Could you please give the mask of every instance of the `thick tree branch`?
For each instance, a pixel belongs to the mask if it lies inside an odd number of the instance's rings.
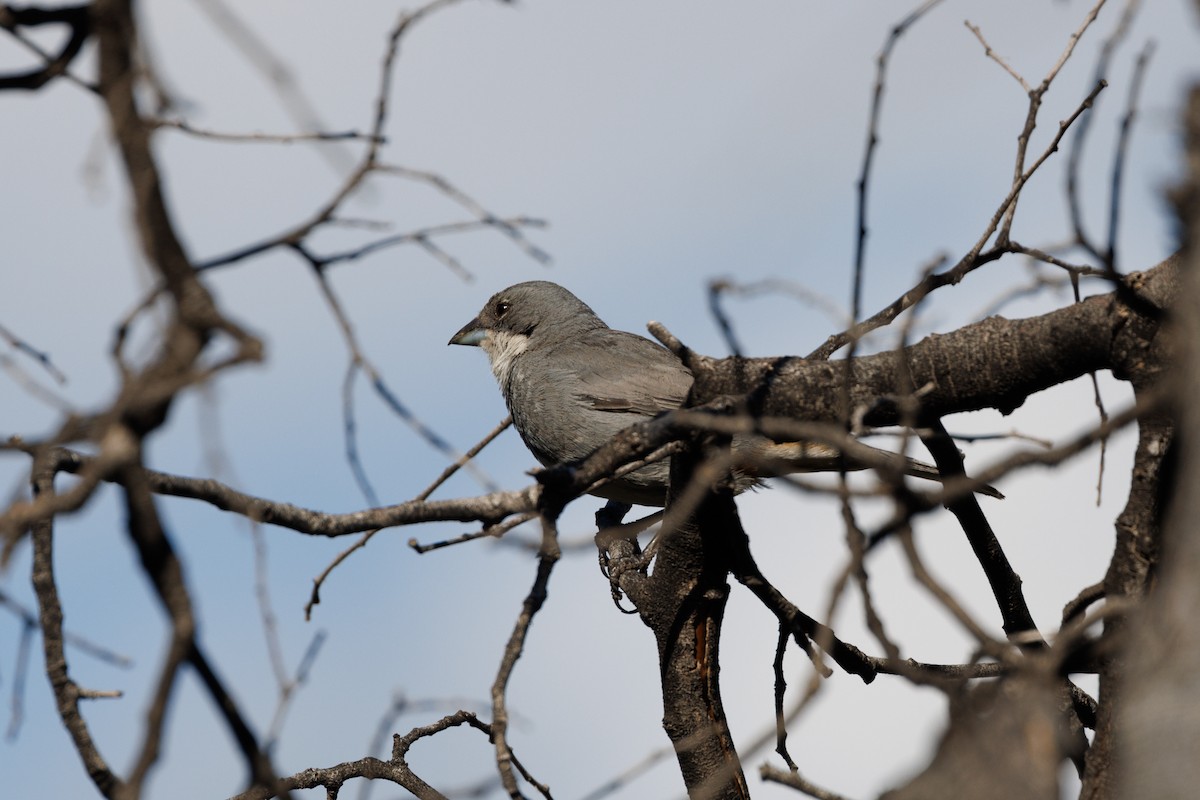
[[[725,537],[731,525],[740,528],[732,493],[728,489],[705,492],[699,506],[682,520],[674,511],[675,499],[689,492],[698,463],[694,455],[687,453],[673,457],[670,493],[659,555],[645,597],[638,610],[644,622],[653,630],[658,645],[664,714],[663,725],[673,745],[690,796],[707,800],[746,800],[749,791],[725,716],[719,686],[719,648],[722,619],[729,591],[726,579],[729,562]]]
[[[1126,377],[1157,332],[1158,322],[1108,294],[1091,298],[1041,316],[1018,320],[994,317],[947,334],[930,336],[903,351],[912,385],[921,389],[918,425],[925,419],[993,407],[1005,414],[1020,406],[1029,395],[1092,371],[1110,369],[1119,377]],[[841,420],[837,389],[844,381],[844,370],[836,363],[792,357],[711,359],[688,350],[680,354],[696,377],[692,395],[697,405],[725,396],[746,397],[747,411],[756,416],[777,416],[814,421]],[[901,421],[895,398],[905,384],[893,351],[856,359],[854,385],[849,387],[852,410],[861,413],[864,424],[877,427]],[[1174,256],[1146,272],[1129,275],[1128,284],[1144,303],[1160,311],[1171,304],[1177,282],[1177,260]]]

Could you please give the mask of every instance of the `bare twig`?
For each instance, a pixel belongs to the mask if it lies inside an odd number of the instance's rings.
[[[58,712],[89,777],[103,795],[110,796],[124,790],[126,783],[112,771],[93,739],[90,730],[79,709],[82,691],[71,677],[65,652],[62,625],[63,614],[54,571],[54,528],[52,519],[48,517],[35,521],[32,526],[33,554],[32,581],[39,608],[39,619],[42,635],[45,670],[54,694]],[[35,495],[45,497],[54,493],[54,477],[58,467],[56,454],[49,453],[33,462],[32,483]]]
[[[541,514],[543,530],[543,544],[539,554],[537,573],[532,587],[523,604],[505,649],[491,691],[493,718],[491,736],[495,748],[497,765],[502,784],[511,798],[521,797],[512,769],[513,757],[507,736],[508,725],[507,686],[513,670],[522,652],[525,640],[534,617],[541,608],[547,596],[547,587],[551,572],[560,555],[557,543],[557,530],[555,521],[543,510]],[[539,783],[532,782],[544,797],[550,798],[549,788]]]
[[[265,750],[259,744],[240,710],[213,669],[205,653],[195,639],[195,619],[189,592],[182,574],[182,565],[163,526],[154,503],[150,486],[137,460],[120,469],[118,479],[124,490],[129,535],[141,559],[142,565],[170,622],[168,645],[148,714],[146,727],[128,781],[133,796],[137,796],[161,752],[164,725],[182,666],[187,663],[194,669],[228,728],[246,762],[253,784],[265,787],[275,787],[276,773]]]
[[[1105,256],[1085,231],[1079,188],[1079,167],[1092,122],[1090,116],[1082,119],[1073,138],[1073,143],[1067,158],[1065,191],[1075,242],[1100,262],[1106,263]],[[1121,43],[1125,40],[1131,27],[1133,19],[1140,8],[1141,0],[1128,0],[1116,27],[1102,45],[1094,70],[1094,80],[1098,81],[1106,79],[1112,57]]]
[[[288,144],[302,142],[336,142],[352,140],[371,140],[373,135],[355,131],[324,132],[320,131],[290,134],[270,134],[261,132],[239,133],[220,131],[198,127],[185,120],[177,118],[158,118],[147,120],[148,124],[158,128],[174,129],[198,138],[223,142]]]
[[[278,675],[279,695],[264,742],[264,749],[270,753],[281,736],[287,713],[298,692],[307,682],[313,665],[326,639],[325,631],[317,631],[311,639],[293,674],[283,674],[281,680]]]
[[[30,6],[22,7],[5,4],[0,7],[0,26],[24,47],[39,57],[44,66],[26,72],[0,75],[0,90],[36,90],[57,78],[62,77],[91,92],[97,92],[98,88],[72,74],[68,69],[92,33],[92,21],[88,5],[84,4],[50,8]],[[65,39],[61,50],[56,54],[51,54],[23,32],[22,28],[64,24],[71,32]]]
[[[343,437],[346,459],[356,483],[369,506],[378,506],[380,502],[363,464],[358,448],[357,427],[354,402],[354,391],[355,379],[363,363],[353,354],[347,366],[342,388]],[[352,349],[356,346],[352,333],[343,327],[343,334],[349,337],[349,343]],[[340,313],[340,308],[335,315]]]
[[[1106,437],[1130,424],[1159,406],[1164,401],[1164,392],[1144,392],[1140,398],[1125,409],[1101,423],[1069,440],[1062,445],[1042,452],[1022,451],[1014,454],[991,466],[977,471],[975,481],[994,482],[1004,476],[1030,466],[1052,466],[1063,462],[1079,454]],[[947,504],[959,496],[962,489],[948,486],[942,491],[926,497],[915,492],[907,514],[892,518],[878,527],[868,536],[868,548],[874,547],[884,539],[893,534],[916,513],[926,513]]]
[[[787,685],[784,670],[785,657],[789,638],[789,632],[787,627],[781,623],[777,640],[775,656],[773,663],[774,677],[774,701],[776,740],[775,752],[783,759],[790,769],[796,771],[797,767],[787,747],[787,728],[784,715],[785,707],[784,703]]]
[[[1026,154],[1042,103],[1043,98],[1055,78],[1072,54],[1076,44],[1095,19],[1106,0],[1099,0],[1086,16],[1078,29],[1069,36],[1067,45],[1060,57],[1038,86],[1031,88],[1022,78],[1018,78],[1029,99],[1029,103],[1024,126],[1017,140],[1017,149],[1013,175],[1014,187],[1020,181],[1025,169]],[[997,235],[997,244],[1002,246],[1008,244],[1019,198],[1019,191],[1012,197],[1003,214],[1003,220]],[[973,29],[991,56],[991,51],[980,33]],[[1012,74],[1016,74],[1000,59],[996,58],[997,62]]]
[[[730,539],[730,570],[736,579],[749,589],[776,617],[781,627],[787,629],[798,645],[812,660],[816,669],[829,673],[813,652],[810,640],[818,645],[844,670],[861,678],[864,683],[869,683],[876,677],[869,660],[859,649],[839,640],[828,627],[819,623],[796,607],[763,576],[750,552],[748,536],[740,528],[728,532]]]
[[[536,518],[537,514],[533,512],[516,515],[502,523],[486,526],[480,530],[441,540],[428,544],[420,544],[416,538],[409,538],[408,545],[419,554],[423,554],[435,550],[484,538],[499,538],[514,528]]]
[[[31,376],[12,358],[6,354],[0,354],[0,370],[7,372],[14,381],[33,397],[46,404],[64,413],[72,413],[74,409],[71,403],[65,397],[45,386]]]
[[[0,605],[9,609],[20,619],[22,631],[14,659],[13,675],[11,679],[10,700],[11,717],[6,733],[7,740],[15,740],[23,720],[23,703],[25,679],[33,636],[40,626],[38,616],[0,589]],[[68,645],[99,660],[121,668],[129,668],[133,663],[131,659],[70,631],[61,631],[62,643]],[[80,689],[80,698],[97,697],[121,697],[121,692],[100,692]]]
[[[339,536],[377,528],[433,521],[498,521],[515,514],[533,510],[540,492],[536,485],[518,491],[493,493],[472,498],[438,501],[414,501],[344,514],[333,514],[306,509],[291,504],[274,502],[240,492],[216,480],[188,478],[145,469],[146,480],[155,493],[201,500],[223,510],[234,512],[255,520],[319,536]],[[73,486],[65,501],[40,501],[12,506],[1,522],[18,528],[70,508],[78,499]],[[106,470],[116,458],[108,461],[65,450],[54,450],[62,460],[60,470],[83,475],[88,481],[111,480]]]
[[[1032,90],[1024,78],[1014,69],[1008,64],[1006,60],[994,51],[984,36],[979,26],[973,24],[968,20],[964,20],[964,24],[975,36],[984,48],[985,52],[985,56],[993,60],[1019,83],[1023,90],[1028,93]]]
[[[482,223],[488,224],[496,228],[514,242],[527,256],[545,265],[552,261],[551,256],[528,240],[520,230],[520,226],[541,226],[543,222],[525,218],[509,221],[498,218],[481,204],[442,176],[431,172],[399,166],[380,166],[381,171],[429,184],[473,214]]]
[[[65,492],[41,492],[29,500],[13,502],[0,517],[0,538],[3,542],[3,550],[0,554],[0,566],[6,565],[16,543],[28,526],[50,519],[59,514],[79,509],[89,500],[96,487],[103,481],[110,480],[114,472],[134,454],[129,436],[114,432],[104,438],[99,454],[84,461],[57,454],[45,456],[54,459],[55,467],[60,469],[67,463],[76,464],[81,479]],[[37,458],[37,449],[31,453]]]
[[[291,67],[275,53],[271,45],[246,24],[224,0],[197,0],[196,4],[251,66],[258,70],[266,81],[273,85],[282,102],[285,112],[301,131],[316,132],[329,129],[321,120],[316,107],[309,99]],[[339,174],[351,167],[351,160],[347,152],[333,148],[321,148],[320,153]],[[379,136],[379,130],[369,134],[361,134],[357,136],[373,143]]]
[[[511,415],[504,418],[493,430],[488,433],[476,444],[469,449],[457,460],[452,464],[444,469],[442,473],[425,489],[414,499],[421,501],[426,500],[430,496],[455,473],[473,459],[498,436],[513,424]]]
[[[1083,589],[1069,602],[1065,605],[1062,614],[1061,625],[1065,626],[1084,614],[1090,605],[1105,597],[1106,593],[1104,582],[1100,581]]]
[[[1088,11],[1080,25],[1068,38],[1068,42],[1058,60],[1044,78],[1039,88],[1043,94],[1044,93],[1073,54],[1074,49],[1087,30],[1093,23],[1107,0],[1098,0],[1094,6]]]
[[[510,220],[500,219],[439,175],[380,163],[380,153],[385,140],[385,130],[390,111],[394,71],[403,38],[413,25],[441,8],[454,4],[459,0],[433,0],[413,10],[400,12],[387,38],[387,45],[382,59],[370,131],[358,135],[366,144],[363,154],[344,182],[328,201],[306,220],[283,233],[198,263],[197,269],[203,271],[233,264],[277,248],[302,246],[311,234],[324,226],[337,223],[339,211],[348,199],[363,189],[369,176],[383,171],[425,182],[474,213],[475,220],[430,227],[390,237],[322,258],[306,252],[306,258],[316,266],[322,267],[363,257],[384,248],[404,244],[416,244],[456,271],[462,271],[461,265],[431,241],[437,235],[486,228],[497,229],[537,261],[545,261],[545,253],[529,243],[519,231],[519,227],[541,225],[540,221],[520,217]],[[260,66],[275,75],[282,75],[280,90],[304,127],[313,130],[321,129],[306,101],[293,87],[289,71],[276,61],[267,49],[256,47],[256,38],[217,0],[206,0],[206,8],[252,60],[262,59]]]
[[[639,761],[618,775],[610,779],[584,796],[581,800],[601,800],[609,795],[613,794],[628,786],[659,763],[674,755],[674,749],[670,747],[662,747],[652,751]]]
[[[806,287],[791,281],[779,279],[766,279],[749,283],[739,283],[730,277],[710,281],[708,286],[709,308],[732,355],[741,355],[742,351],[735,337],[731,321],[721,302],[722,297],[732,294],[745,297],[767,294],[780,294],[790,296],[809,306],[816,308],[839,325],[849,325],[846,312],[830,299]]]
[[[403,735],[394,734],[391,757],[387,762],[370,756],[351,762],[346,762],[327,768],[309,768],[289,777],[281,778],[277,784],[279,792],[296,789],[300,790],[324,787],[328,796],[336,798],[344,784],[351,779],[387,780],[407,790],[421,800],[447,800],[445,796],[416,775],[408,765],[407,755],[413,744],[422,739],[465,724],[489,737],[493,737],[493,727],[478,720],[472,712],[458,711],[431,724],[415,728]],[[235,796],[232,800],[266,800],[279,795],[274,790],[254,788]],[[531,784],[538,785],[514,755],[513,763]]]
[[[1013,250],[1007,241],[998,241],[996,246],[985,252],[983,248],[999,227],[1025,185],[1047,159],[1057,150],[1065,133],[1084,112],[1091,107],[1098,95],[1108,85],[1100,80],[1069,117],[1059,123],[1058,130],[1045,150],[1029,167],[1016,176],[1012,186],[972,248],[952,267],[945,271],[930,274],[883,309],[847,330],[831,336],[819,347],[806,357],[810,359],[826,359],[838,350],[863,336],[870,331],[888,324],[931,292],[944,286],[958,284],[967,274]]]
[[[474,714],[478,712],[465,710],[472,705],[477,705],[471,701],[454,698],[413,700],[397,690],[393,696],[392,703],[381,717],[368,745],[367,753],[378,756],[383,753],[388,739],[394,740],[398,737],[391,732],[401,716],[413,713],[423,713],[448,708],[459,708],[458,714]],[[359,800],[368,800],[375,783],[371,781],[364,781],[360,783],[358,795]],[[486,724],[477,721],[467,723],[472,727],[485,732],[490,729]],[[456,718],[457,714],[451,714],[434,725],[444,725],[447,720]],[[493,775],[489,780],[489,784],[494,786],[497,782]],[[477,795],[466,793],[463,797],[473,797]],[[450,797],[459,796],[451,792]]]
[[[911,528],[904,527],[898,533],[913,576],[960,624],[976,641],[984,651],[995,657],[1002,655],[1005,651],[1005,645],[995,641],[953,596],[950,592],[937,581],[927,569],[916,548]]]
[[[991,300],[986,307],[971,318],[980,319],[999,314],[1005,307],[1014,302],[1039,295],[1048,290],[1061,290],[1067,288],[1071,280],[1069,276],[1052,275],[1035,268],[1030,271],[1030,277],[1027,283],[1015,286]]]
[[[423,502],[446,480],[484,448],[511,424],[511,416],[507,418],[450,466],[428,487],[415,498],[415,502]],[[355,551],[363,547],[381,528],[366,531],[358,541],[337,555],[315,579],[309,601],[305,606],[305,620],[310,619],[313,606],[320,603],[320,589],[332,571]],[[532,512],[527,515],[520,515],[501,526],[490,526],[477,534],[468,534],[453,541],[440,542],[429,546],[416,545],[415,538],[408,543],[419,553],[487,535],[496,536],[535,516]],[[347,410],[345,419],[348,454],[352,464],[358,464],[357,449],[350,450],[350,443],[354,442],[354,418]],[[373,505],[378,505],[364,472],[360,484],[368,493],[368,500]],[[349,395],[353,375],[357,369],[357,362],[352,362],[347,378],[344,391]],[[346,395],[343,408],[350,409],[351,398]]]
[[[296,244],[291,247],[308,262],[319,287],[341,331],[350,356],[346,382],[352,381],[359,368],[366,374],[372,387],[385,404],[427,444],[452,462],[463,464],[484,487],[494,491],[497,487],[481,470],[457,452],[449,442],[420,419],[412,410],[408,408],[390,388],[372,362],[366,357],[355,333],[353,325],[328,279],[324,262],[311,254],[303,244]],[[355,426],[353,418],[351,389],[344,384],[343,401],[344,428],[348,458],[361,487],[372,505],[378,504],[358,456],[354,436]]]
[[[850,315],[852,324],[856,324],[861,315],[861,300],[864,277],[867,230],[867,213],[869,184],[874,154],[879,140],[878,128],[888,64],[891,53],[901,36],[940,0],[926,0],[894,26],[876,60],[876,79],[873,90],[866,141],[860,174],[857,184],[857,231]]]
[[[67,379],[50,358],[49,354],[35,348],[23,339],[17,336],[4,326],[0,324],[0,338],[7,342],[11,347],[34,361],[60,385],[66,384]]]
[[[845,796],[822,788],[805,779],[794,766],[786,772],[765,764],[760,769],[760,777],[765,781],[789,786],[817,800],[850,800]]]
[[[1120,274],[1117,252],[1117,242],[1119,234],[1119,218],[1121,190],[1125,162],[1133,127],[1137,114],[1138,100],[1150,59],[1154,51],[1154,42],[1147,42],[1138,56],[1129,89],[1126,111],[1121,120],[1118,140],[1114,149],[1109,206],[1108,237],[1105,255],[1105,264],[1114,279]]]

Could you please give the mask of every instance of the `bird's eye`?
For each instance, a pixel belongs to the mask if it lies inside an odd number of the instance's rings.
[[[496,303],[495,310],[496,317],[502,317],[508,312],[511,307],[511,303],[504,301]]]

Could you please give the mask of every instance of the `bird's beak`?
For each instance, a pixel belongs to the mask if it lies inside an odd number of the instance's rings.
[[[471,321],[464,326],[449,340],[448,344],[453,345],[458,345],[479,346],[483,340],[487,338],[488,334],[488,330],[481,324],[478,318]]]

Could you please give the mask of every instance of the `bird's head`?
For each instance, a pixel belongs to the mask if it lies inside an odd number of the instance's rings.
[[[511,370],[513,359],[532,347],[546,347],[572,339],[589,330],[606,326],[588,306],[563,287],[548,281],[530,281],[509,287],[493,295],[475,318],[465,325],[450,339],[449,344],[479,346],[487,353],[496,377],[503,383]]]

